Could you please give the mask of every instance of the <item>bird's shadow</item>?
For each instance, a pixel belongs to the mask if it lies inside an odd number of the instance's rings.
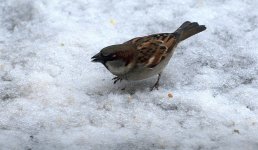
[[[166,89],[171,89],[175,88],[176,82],[177,81],[176,79],[172,79],[170,74],[164,73],[163,73],[161,77],[161,79],[159,83],[159,88],[157,89],[154,88],[151,92],[151,89],[154,85],[157,79],[157,77],[155,76],[144,80],[136,81],[129,81],[123,80],[120,82],[119,80],[115,85],[113,82],[112,78],[108,78],[102,79],[101,84],[96,84],[96,86],[88,86],[84,89],[86,94],[91,96],[95,95],[99,95],[101,96],[112,93],[115,94],[123,95],[126,94],[134,95],[136,93],[144,93],[155,92],[160,91]]]
[[[115,87],[118,93],[119,92],[121,94],[133,94],[137,92],[143,92],[150,91],[150,87],[153,86],[154,83],[151,83],[154,81],[144,80],[142,81],[132,81],[134,82],[122,81],[121,83],[117,83],[117,85]]]
[[[113,92],[121,94],[128,94],[132,95],[136,93],[137,92],[141,92],[139,93],[145,92],[149,92],[156,91],[160,89],[163,89],[165,85],[164,81],[166,81],[166,78],[164,77],[161,82],[160,80],[159,87],[158,89],[153,88],[155,89],[151,90],[155,83],[157,79],[154,77],[151,78],[139,81],[125,81],[117,82],[114,87],[115,88],[112,88],[111,92]],[[168,85],[173,88],[174,86],[174,84]]]

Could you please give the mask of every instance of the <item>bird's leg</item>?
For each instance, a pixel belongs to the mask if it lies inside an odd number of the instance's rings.
[[[118,77],[115,77],[111,80],[114,80],[114,84],[118,83],[116,82],[119,81],[121,82],[122,80],[122,78]]]
[[[155,85],[151,87],[150,91],[152,91],[155,87],[158,91],[160,76],[161,78],[161,73],[159,73],[158,76],[158,78],[155,84],[153,84]]]

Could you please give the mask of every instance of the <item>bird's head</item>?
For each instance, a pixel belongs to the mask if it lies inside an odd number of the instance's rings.
[[[124,46],[125,45],[112,45],[102,49],[102,50],[91,58],[92,60],[92,62],[99,62],[103,64],[109,71],[115,75],[121,75],[129,71],[127,67],[130,62],[131,64],[130,60],[132,60],[132,52],[129,48]]]

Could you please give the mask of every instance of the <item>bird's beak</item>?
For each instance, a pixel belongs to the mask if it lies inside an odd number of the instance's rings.
[[[103,59],[100,53],[99,53],[95,55],[91,58],[92,60],[92,62],[101,62],[102,64],[103,60]]]

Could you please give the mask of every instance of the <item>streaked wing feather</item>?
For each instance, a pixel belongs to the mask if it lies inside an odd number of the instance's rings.
[[[145,65],[150,68],[152,68],[159,64],[173,48],[177,43],[177,39],[176,36],[171,33],[164,33],[162,34],[156,34],[148,36],[142,37],[138,37],[128,41],[136,46],[138,53],[138,63],[141,64]]]

